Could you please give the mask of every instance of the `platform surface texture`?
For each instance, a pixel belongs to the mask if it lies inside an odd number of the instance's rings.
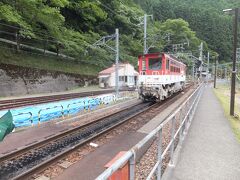
[[[179,155],[177,163],[168,179],[175,180],[240,180],[240,144],[237,140],[231,128],[230,123],[224,116],[224,112],[222,108],[220,103],[216,97],[211,87],[206,86],[205,88],[191,126],[183,144]]]

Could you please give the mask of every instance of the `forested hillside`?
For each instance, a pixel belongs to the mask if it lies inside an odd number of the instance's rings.
[[[232,0],[144,0],[114,0],[110,1],[106,0],[6,0],[1,0],[0,5],[0,29],[5,32],[18,33],[22,42],[33,42],[41,47],[43,43],[48,50],[55,51],[60,48],[60,52],[77,59],[83,61],[102,67],[110,65],[114,60],[114,54],[106,48],[94,48],[91,45],[103,36],[115,33],[115,28],[119,28],[120,34],[120,59],[123,61],[129,61],[136,64],[136,57],[143,52],[143,27],[141,24],[141,17],[146,13],[154,15],[154,21],[149,20],[148,30],[149,38],[149,44],[154,42],[154,47],[149,51],[171,51],[170,45],[174,43],[182,43],[188,40],[190,44],[186,49],[193,51],[197,56],[199,44],[203,41],[205,51],[218,52],[221,60],[229,61],[231,57],[231,49],[232,45],[231,40],[232,35],[231,26],[232,22],[230,17],[223,15],[222,9],[233,7],[240,4]],[[166,38],[167,33],[171,36]],[[0,37],[5,37],[2,33]]]
[[[135,0],[136,3],[140,4],[143,9],[147,12],[154,15],[155,19],[162,22],[168,19],[181,18],[185,19],[189,24],[191,29],[196,32],[196,35],[201,39],[207,42],[209,48],[217,52],[220,56],[220,60],[229,61],[232,55],[232,18],[229,16],[223,13],[223,9],[233,8],[236,7],[240,7],[240,1],[232,0],[149,0],[143,1],[139,0]]]

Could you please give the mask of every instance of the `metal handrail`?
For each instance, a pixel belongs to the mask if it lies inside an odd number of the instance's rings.
[[[134,180],[135,173],[136,155],[139,150],[147,143],[153,138],[157,136],[158,147],[157,162],[154,166],[147,178],[147,179],[151,179],[151,178],[157,169],[156,175],[158,180],[162,179],[161,178],[161,174],[162,162],[168,150],[170,149],[170,164],[173,164],[174,142],[178,135],[180,136],[180,141],[184,140],[183,139],[183,132],[188,130],[186,126],[190,123],[192,119],[198,103],[200,99],[203,85],[201,84],[192,94],[188,99],[184,101],[177,110],[176,110],[163,122],[143,139],[127,152],[100,175],[95,180],[104,180],[109,178],[112,174],[129,161],[129,166],[130,180]],[[164,151],[162,153],[162,130],[165,125],[170,122],[172,122],[171,135],[171,140]],[[186,113],[182,121],[179,127],[175,133],[175,126],[176,116],[179,112],[182,119],[183,111],[187,112]],[[191,106],[189,105],[191,101]]]
[[[84,103],[84,110],[85,108],[85,101],[80,101],[72,103],[71,103],[67,105],[67,115],[70,116],[70,106],[73,105],[77,104]]]
[[[41,117],[41,113],[44,109],[45,110],[53,109],[61,107],[62,110],[61,111],[62,116],[64,119],[64,109],[63,105],[57,105],[57,106],[45,108],[39,110],[38,113],[38,124],[40,124]]]
[[[20,114],[13,115],[13,117],[17,116],[26,115],[24,114],[29,114],[31,116],[28,118],[32,126],[33,126],[33,118],[32,120],[33,115],[32,112],[24,112],[22,113],[18,113]]]

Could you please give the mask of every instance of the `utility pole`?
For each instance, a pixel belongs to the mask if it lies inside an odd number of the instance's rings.
[[[91,46],[95,47],[104,46],[106,47],[115,53],[116,57],[115,55],[115,89],[116,97],[118,97],[119,93],[119,78],[118,74],[119,66],[119,29],[116,29],[115,32],[115,34],[109,35],[103,37],[97,41]],[[111,40],[115,40],[115,47],[112,47],[106,43],[110,42],[108,41],[113,41]]]
[[[143,54],[147,54],[147,14],[144,14],[144,47]]]
[[[200,47],[199,51],[200,49],[200,54],[199,59],[201,62],[200,68],[199,66],[200,79],[202,79],[202,71],[203,57],[203,44],[201,41]]]
[[[237,61],[240,61],[240,48],[237,48]]]
[[[238,31],[237,33],[238,25],[238,20],[239,8],[237,8],[235,9],[234,30],[234,42],[233,47],[234,45],[233,56],[233,60],[232,75],[231,88],[231,92],[230,109],[230,115],[234,116],[234,112],[235,98],[235,89],[236,73],[236,66],[237,50],[237,39]]]
[[[147,46],[147,19],[148,17],[152,17],[153,19],[153,15],[150,15],[144,14],[143,18],[143,22],[140,23],[141,26],[143,23],[144,27],[144,43],[143,54],[147,54],[150,47]]]
[[[224,79],[227,79],[227,67],[225,66]]]
[[[18,32],[16,31],[15,35],[16,45],[16,51],[19,52],[20,50],[20,44],[19,39],[20,41],[20,36]]]
[[[116,87],[115,89],[116,93],[117,98],[119,94],[119,77],[118,73],[119,67],[119,29],[116,29],[115,35],[116,37],[116,52],[115,67],[115,75]]]
[[[239,8],[234,8],[236,9],[227,9],[223,10],[223,12],[232,13],[236,14],[235,15],[233,19],[233,34],[234,38],[233,49],[233,64],[232,69],[231,86],[231,90],[230,107],[230,115],[233,116],[234,116],[234,112],[235,98],[235,90],[236,72],[236,68],[237,50],[237,42],[238,28],[238,24]]]
[[[209,68],[209,63],[210,57],[210,53],[208,51],[207,60],[207,84],[209,80],[209,71],[210,73]]]
[[[199,60],[201,60],[202,62],[203,58],[203,43],[201,41],[200,48],[200,53]]]
[[[215,67],[214,80],[214,88],[216,88],[216,84],[217,72],[217,57],[215,57]]]
[[[193,60],[192,72],[192,76],[194,84],[195,84],[195,60]]]

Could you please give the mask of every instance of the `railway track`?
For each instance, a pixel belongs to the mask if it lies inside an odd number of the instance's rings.
[[[66,154],[71,152],[93,138],[100,135],[105,132],[115,127],[140,113],[149,108],[150,104],[148,103],[141,103],[129,109],[129,108],[123,110],[119,112],[115,113],[83,126],[72,129],[57,135],[49,138],[45,140],[28,146],[24,148],[3,156],[4,157],[0,157],[0,177],[7,179],[11,178],[16,179],[22,179],[26,177],[34,170],[41,168],[46,165],[52,162]]]
[[[78,98],[82,97],[98,95],[103,94],[115,92],[114,90],[106,90],[102,91],[98,91],[86,92],[77,93],[65,94],[44,96],[27,98],[23,98],[7,100],[0,100],[0,110],[3,110],[17,108],[19,107],[33,105],[46,103],[58,101],[70,99]]]
[[[159,104],[145,103],[141,103],[130,108],[127,108],[115,113],[99,119],[83,126],[74,128],[48,138],[43,141],[38,142],[25,147],[0,157],[0,177],[4,179],[26,179],[37,172],[41,171],[53,163],[79,148],[87,142],[114,128],[152,108],[159,106]],[[178,93],[167,101],[160,103],[163,104],[168,104],[167,102],[174,101],[175,96],[178,96]]]

